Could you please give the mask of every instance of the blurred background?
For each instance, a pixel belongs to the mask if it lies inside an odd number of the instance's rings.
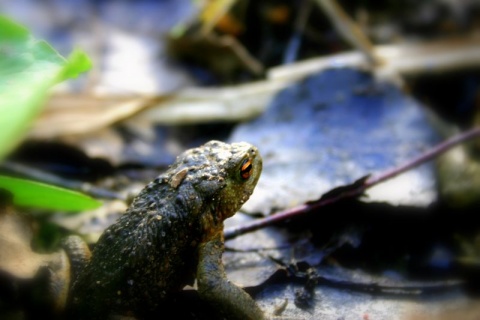
[[[63,210],[11,203],[10,196],[0,196],[3,215],[12,208],[16,214],[28,217],[29,223],[0,221],[0,232],[6,235],[0,244],[0,317],[29,318],[39,310],[50,310],[51,303],[31,297],[49,281],[36,273],[68,234],[79,234],[93,247],[101,232],[124,212],[132,196],[173,162],[178,153],[213,139],[227,141],[245,140],[258,146],[264,158],[264,171],[255,193],[238,215],[227,221],[227,228],[235,228],[306,204],[297,217],[226,242],[229,246],[246,252],[225,252],[228,277],[253,291],[262,309],[279,317],[299,319],[438,319],[480,319],[479,294],[480,229],[476,218],[480,203],[479,139],[461,144],[431,161],[420,159],[419,165],[384,183],[370,185],[360,194],[324,207],[309,208],[310,204],[351,190],[423,154],[449,138],[477,128],[480,115],[480,0],[390,0],[386,1],[280,0],[204,0],[116,1],[0,0],[0,14],[26,28],[30,39],[44,40],[64,58],[79,49],[91,60],[91,69],[49,88],[28,120],[21,122],[21,129],[1,144],[11,144],[0,164],[1,175],[46,183],[85,193],[102,202],[99,207],[71,214]],[[0,112],[1,126],[15,122],[12,109],[23,105],[8,95],[11,80],[6,30],[0,39]],[[187,312],[192,319],[204,319],[210,313],[195,303]],[[19,200],[23,189],[1,180],[0,188]],[[16,98],[30,96],[28,73]],[[7,253],[19,235],[22,250]],[[15,56],[29,59],[29,51]],[[32,266],[27,270],[17,266],[26,264]]]

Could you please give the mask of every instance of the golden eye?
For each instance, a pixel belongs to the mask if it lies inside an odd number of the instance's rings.
[[[240,169],[240,174],[242,178],[246,180],[247,179],[251,176],[253,165],[252,166],[252,161],[248,158],[244,160]]]

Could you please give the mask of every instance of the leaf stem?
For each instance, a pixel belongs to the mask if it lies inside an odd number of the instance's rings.
[[[361,184],[352,189],[341,193],[336,196],[322,199],[284,210],[272,215],[242,226],[226,229],[224,233],[225,239],[229,240],[243,234],[257,230],[264,227],[272,225],[336,202],[342,199],[357,197],[361,195],[368,189],[433,159],[446,151],[459,144],[469,140],[480,136],[480,127],[473,128],[454,136],[436,145],[422,154],[397,167],[385,171],[379,174],[368,178]]]

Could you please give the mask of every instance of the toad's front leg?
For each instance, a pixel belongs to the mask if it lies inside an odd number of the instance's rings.
[[[199,249],[199,261],[197,271],[198,290],[201,297],[219,311],[222,316],[228,319],[264,319],[264,314],[253,299],[243,290],[233,284],[227,279],[222,262],[222,255],[224,250],[223,233],[219,233],[210,241],[200,244]]]

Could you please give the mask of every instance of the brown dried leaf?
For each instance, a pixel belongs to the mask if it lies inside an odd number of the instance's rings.
[[[34,253],[30,246],[32,235],[30,228],[26,221],[16,214],[10,209],[0,209],[0,270],[19,278],[27,279],[33,278],[40,267],[45,266],[52,259],[52,255]]]
[[[107,127],[114,123],[125,119],[150,106],[153,100],[158,101],[160,98],[153,98],[146,96],[136,96],[132,97],[112,96],[101,97],[92,95],[56,95],[49,100],[46,109],[37,120],[29,135],[34,138],[50,138],[68,135],[83,134],[96,131],[99,129]]]

